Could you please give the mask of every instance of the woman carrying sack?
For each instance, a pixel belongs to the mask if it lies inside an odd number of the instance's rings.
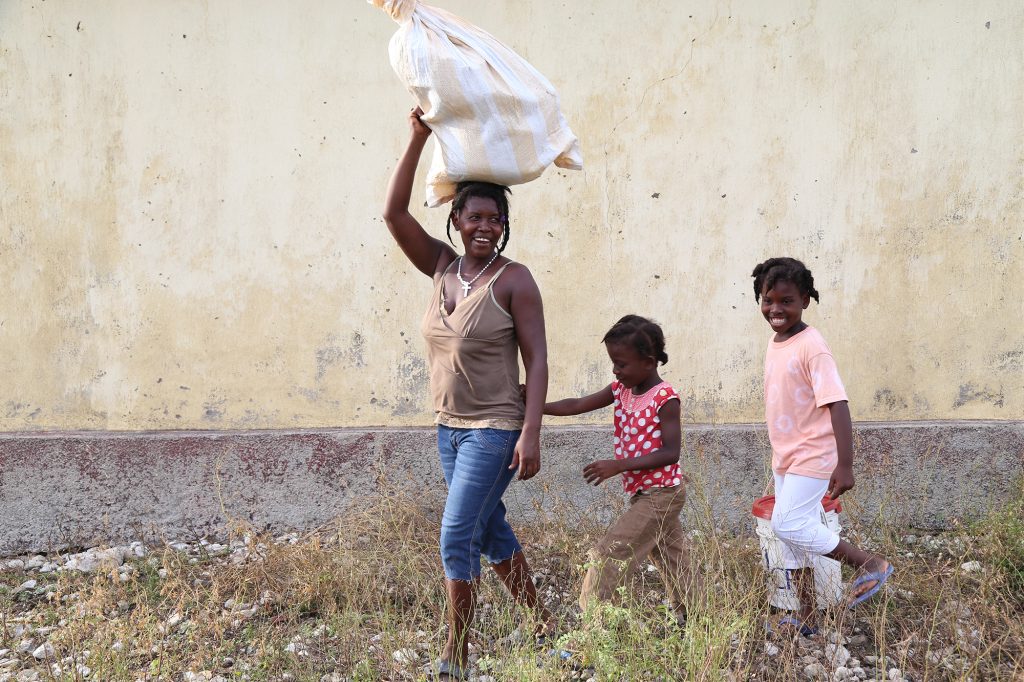
[[[500,498],[518,470],[519,480],[531,479],[540,469],[539,435],[548,381],[546,341],[541,296],[529,269],[501,255],[509,236],[507,187],[483,182],[462,182],[457,188],[448,221],[449,240],[453,226],[465,250],[461,256],[447,244],[428,235],[408,209],[417,164],[431,130],[419,119],[423,112],[417,107],[410,115],[411,138],[389,182],[384,217],[389,230],[411,263],[434,281],[421,327],[427,348],[441,464],[448,490],[442,521],[440,550],[446,578],[448,637],[435,672],[442,679],[468,678],[468,639],[475,601],[474,590],[481,574],[480,556],[486,558],[514,599],[535,613],[538,638],[551,633],[552,615],[539,600],[523,549],[505,518],[506,509]],[[520,388],[518,357],[521,353],[526,373],[525,400]]]

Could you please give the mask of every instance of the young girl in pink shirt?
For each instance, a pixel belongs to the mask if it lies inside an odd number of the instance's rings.
[[[764,382],[765,412],[771,446],[776,499],[772,517],[772,530],[785,546],[783,560],[786,568],[792,570],[801,606],[799,619],[785,618],[779,623],[793,625],[805,636],[815,635],[814,614],[813,560],[816,555],[824,555],[858,568],[848,604],[850,608],[877,594],[894,569],[884,558],[852,546],[823,523],[822,498],[827,494],[832,500],[854,487],[852,424],[845,391],[830,349],[819,332],[802,321],[802,312],[809,306],[810,298],[819,299],[811,273],[800,261],[790,258],[772,258],[756,266],[753,272],[755,300],[760,302],[761,312],[775,333],[767,345]]]

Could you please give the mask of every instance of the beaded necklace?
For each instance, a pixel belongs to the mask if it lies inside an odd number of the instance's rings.
[[[500,252],[496,251],[490,259],[471,280],[467,281],[463,278],[461,269],[463,258],[461,255],[459,258],[458,265],[456,274],[457,278],[460,283],[464,293],[463,296],[468,296],[471,287],[495,260],[498,256]]]

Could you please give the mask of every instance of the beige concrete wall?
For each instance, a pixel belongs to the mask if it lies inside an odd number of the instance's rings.
[[[546,296],[553,396],[597,389],[609,376],[599,337],[619,315],[635,310],[664,322],[671,360],[664,373],[686,395],[686,419],[699,422],[752,422],[760,419],[760,362],[769,331],[754,306],[748,272],[765,256],[790,254],[811,264],[823,300],[806,315],[833,345],[857,419],[1020,419],[1024,413],[1024,210],[1024,8],[1014,0],[972,2],[582,2],[446,0],[440,4],[492,31],[530,60],[559,87],[567,116],[583,143],[585,172],[555,172],[515,190],[510,255],[530,265]],[[378,218],[386,180],[404,142],[409,99],[390,69],[385,48],[395,25],[383,13],[360,1],[13,2],[0,3],[0,405],[0,430],[320,427],[425,424],[430,422],[418,326],[429,282],[407,265]],[[416,209],[435,235],[443,231],[444,210]]]

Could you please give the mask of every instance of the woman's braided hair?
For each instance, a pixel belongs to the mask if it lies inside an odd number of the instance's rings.
[[[651,357],[661,364],[667,364],[668,358],[665,348],[665,341],[662,329],[656,322],[640,316],[630,314],[619,319],[603,337],[602,342],[607,343],[627,344],[632,346],[640,357]]]
[[[496,204],[504,222],[502,240],[497,249],[499,254],[504,250],[510,235],[510,227],[509,204],[507,196],[511,191],[508,187],[492,183],[477,181],[466,181],[458,183],[446,225],[446,233],[450,243],[454,244],[451,235],[452,217],[460,212],[465,206],[469,198],[474,197],[492,199]]]
[[[762,291],[767,291],[773,289],[777,281],[787,281],[796,286],[802,295],[807,295],[819,302],[819,295],[814,286],[814,281],[811,272],[801,261],[787,257],[778,257],[769,259],[757,265],[752,272],[755,301],[759,301]]]

